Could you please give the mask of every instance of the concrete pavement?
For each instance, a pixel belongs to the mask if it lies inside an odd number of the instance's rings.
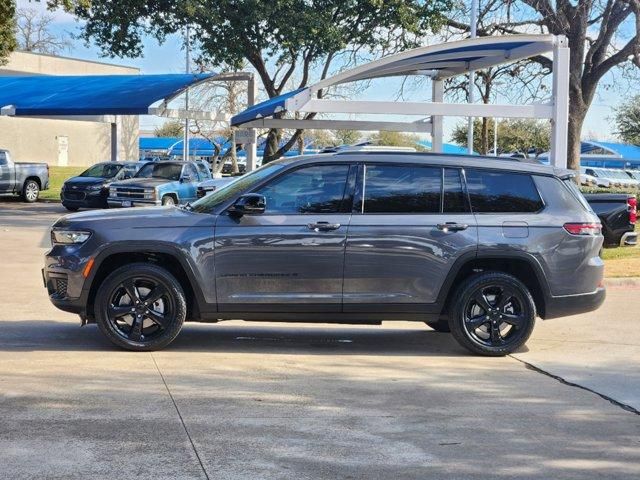
[[[383,327],[269,324],[234,321],[211,325],[188,324],[170,349],[143,354],[120,351],[104,340],[95,326],[79,327],[78,319],[50,306],[40,278],[41,256],[47,244],[46,225],[65,210],[56,205],[35,206],[37,213],[12,203],[0,205],[0,302],[0,478],[177,478],[244,479],[427,478],[450,479],[501,478],[634,478],[640,476],[640,416],[629,410],[640,406],[639,347],[633,305],[635,291],[611,288],[604,308],[591,314],[538,323],[527,350],[501,360],[467,355],[447,334],[437,333],[418,323],[386,322]],[[553,374],[597,393],[560,382]],[[531,370],[524,361],[547,373]]]

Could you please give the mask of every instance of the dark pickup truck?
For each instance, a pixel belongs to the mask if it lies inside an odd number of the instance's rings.
[[[605,238],[605,245],[614,245],[627,246],[636,245],[637,241],[637,234],[635,231],[635,226],[637,215],[637,200],[635,195],[631,194],[585,194],[584,196],[592,209],[598,216],[602,224],[602,232]]]
[[[37,201],[41,190],[45,190],[49,188],[49,166],[45,163],[16,163],[11,160],[10,153],[6,150],[0,150],[0,194],[8,194],[21,195],[24,201],[31,203]]]

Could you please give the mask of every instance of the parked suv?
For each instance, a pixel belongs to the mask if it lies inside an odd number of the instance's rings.
[[[166,346],[176,338],[185,320],[208,322],[230,319],[376,324],[384,320],[422,320],[438,331],[451,331],[460,344],[479,355],[506,355],[526,343],[537,316],[547,319],[595,310],[602,304],[606,293],[602,286],[603,264],[599,254],[603,241],[598,220],[578,190],[569,171],[506,159],[410,153],[346,153],[281,159],[264,166],[209,194],[189,207],[112,210],[69,215],[57,221],[51,231],[53,247],[46,255],[44,277],[51,301],[60,309],[79,314],[83,322],[97,322],[103,333],[115,344],[131,350],[155,350]]]

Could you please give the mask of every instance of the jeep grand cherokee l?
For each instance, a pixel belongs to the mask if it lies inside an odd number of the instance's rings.
[[[504,159],[412,153],[343,153],[281,159],[267,164],[186,207],[160,207],[79,213],[63,217],[52,226],[52,249],[46,254],[44,276],[51,301],[60,309],[79,314],[83,322],[96,322],[103,333],[115,344],[131,350],[151,350],[165,347],[177,337],[185,321],[213,322],[228,319],[376,324],[384,320],[419,320],[439,331],[450,331],[459,343],[474,353],[503,356],[526,343],[537,316],[546,319],[596,310],[604,300],[603,263],[598,254],[603,242],[598,220],[574,184],[569,171]]]

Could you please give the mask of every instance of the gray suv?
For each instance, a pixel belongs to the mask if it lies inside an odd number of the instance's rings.
[[[155,350],[166,346],[177,337],[185,321],[215,322],[227,319],[373,324],[386,320],[418,320],[441,332],[451,332],[460,344],[473,352],[485,355],[506,355],[523,345],[531,334],[536,317],[547,319],[595,310],[604,300],[601,225],[572,180],[573,172],[505,159],[408,153],[348,152],[283,159],[263,166],[190,205],[80,213],[61,218],[52,226],[52,248],[45,256],[44,280],[51,300],[59,309],[79,314],[83,323],[97,322],[102,332],[115,344],[131,350]]]

